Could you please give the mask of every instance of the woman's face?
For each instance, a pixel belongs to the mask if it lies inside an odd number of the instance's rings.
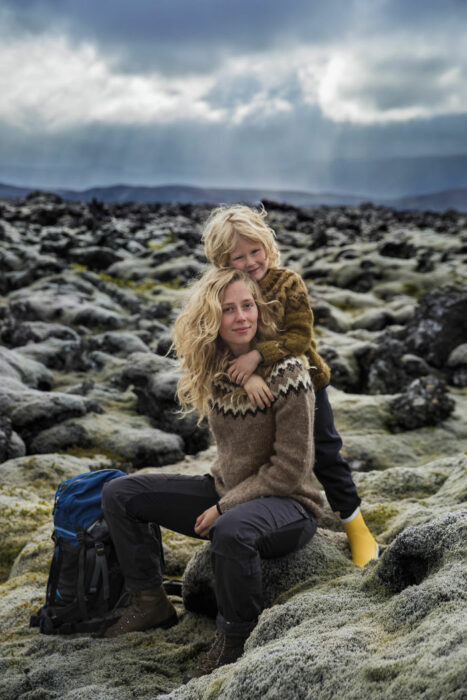
[[[242,281],[237,281],[232,283],[226,288],[222,302],[222,315],[219,333],[221,337],[232,352],[236,356],[246,353],[250,350],[251,343],[256,334],[257,329],[258,309],[251,292],[247,285]]]

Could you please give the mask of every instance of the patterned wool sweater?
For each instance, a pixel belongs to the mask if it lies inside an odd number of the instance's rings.
[[[211,470],[219,500],[219,505],[223,511],[243,502],[266,496],[291,496],[317,516],[321,513],[321,496],[312,483],[312,466],[314,462],[313,428],[314,412],[314,393],[309,373],[300,359],[293,355],[281,360],[270,368],[266,380],[275,398],[270,407],[263,410],[253,407],[246,393],[226,378],[214,381],[208,417],[211,430],[217,445],[217,457]]]
[[[264,299],[269,302],[275,300],[279,302],[274,310],[278,327],[281,332],[281,338],[276,341],[265,341],[258,343],[256,347],[262,355],[265,367],[271,365],[287,355],[305,355],[310,363],[310,372],[315,390],[319,390],[328,384],[330,379],[330,369],[318,353],[313,331],[313,313],[311,309],[307,289],[301,277],[293,271],[285,268],[270,268],[259,283]]]

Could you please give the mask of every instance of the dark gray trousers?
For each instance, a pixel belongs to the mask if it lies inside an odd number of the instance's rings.
[[[280,557],[303,546],[312,538],[317,526],[315,517],[304,509],[302,505],[292,498],[271,496],[252,500],[238,505],[222,514],[210,529],[212,565],[215,578],[218,609],[217,625],[226,634],[247,636],[254,626],[263,607],[260,559]],[[163,580],[163,568],[159,526],[199,539],[193,528],[198,515],[219,501],[211,475],[193,476],[162,474],[145,474],[118,478],[106,483],[101,502],[128,589],[142,590],[158,587]],[[156,526],[156,538],[150,531],[149,522]]]

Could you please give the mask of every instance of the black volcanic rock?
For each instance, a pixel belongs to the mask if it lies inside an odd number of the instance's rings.
[[[428,366],[424,360],[407,352],[407,347],[405,343],[394,336],[391,331],[385,330],[373,344],[367,353],[361,355],[359,359],[363,375],[366,379],[362,384],[362,391],[374,394],[388,394],[402,392],[416,378],[427,374],[430,370]]]
[[[383,244],[379,249],[380,255],[389,257],[402,258],[408,259],[414,256],[416,252],[415,246],[405,240],[396,241],[388,241]]]
[[[433,251],[426,249],[418,252],[417,257],[417,263],[416,270],[417,272],[426,273],[432,272],[435,268],[435,263],[433,259]]]
[[[179,376],[177,363],[171,358],[150,353],[138,353],[129,356],[128,361],[120,376],[119,380],[124,389],[131,384],[138,399],[137,406],[138,412],[151,418],[154,425],[162,430],[180,435],[184,439],[185,450],[189,455],[206,448],[209,443],[208,431],[206,425],[197,426],[197,417],[193,414],[181,416],[175,394]]]
[[[0,396],[0,412],[4,412],[9,416],[13,428],[27,444],[37,433],[72,417],[85,415],[88,411],[100,411],[94,403],[80,397],[56,392],[25,391],[19,387],[12,387]]]
[[[97,335],[90,337],[87,344],[90,351],[98,350],[109,353],[114,356],[126,357],[136,352],[149,352],[147,345],[136,335],[132,333],[119,331],[112,331],[101,335]]]
[[[421,356],[434,367],[443,369],[450,354],[458,345],[467,342],[467,290],[454,287],[447,287],[440,290],[434,290],[428,294],[420,301],[419,306],[413,319],[407,326],[405,343],[410,350]]]
[[[390,428],[395,432],[402,430],[411,430],[426,426],[433,426],[448,418],[454,409],[455,402],[447,393],[446,383],[431,375],[415,379],[407,388],[405,392],[395,398],[389,405],[391,416]]]
[[[81,339],[75,340],[67,340],[54,337],[51,337],[41,342],[35,342],[20,346],[17,351],[24,356],[40,362],[50,369],[56,369],[69,371],[73,369],[84,370],[89,369],[90,365],[83,355],[83,348]]]
[[[65,340],[80,341],[80,336],[76,331],[65,325],[32,321],[28,322],[22,322],[11,315],[8,315],[4,322],[0,331],[0,339],[7,345],[11,347],[23,346],[29,343],[39,343],[45,341],[50,338],[56,338]]]
[[[414,587],[420,585],[429,574],[438,567],[444,556],[457,547],[465,546],[466,524],[467,514],[464,510],[456,513],[450,513],[423,525],[409,527],[396,538],[385,553],[377,572],[378,577],[391,592],[401,592],[409,586]]]
[[[50,204],[55,205],[64,203],[62,197],[52,192],[39,190],[35,189],[25,196],[25,201],[29,203],[40,204]]]
[[[153,274],[154,278],[163,282],[175,282],[186,284],[194,278],[201,275],[205,266],[194,260],[187,260],[185,261],[164,263],[153,270]]]
[[[446,365],[451,352],[459,345],[467,341],[467,293],[452,286],[429,292],[419,303],[412,318],[408,320],[404,328],[398,331],[388,329],[375,340],[370,351],[359,359],[365,379],[362,385],[363,390],[372,393],[395,393],[404,391],[413,379],[435,372],[441,373],[448,382],[455,374],[458,387],[462,385],[461,372],[456,373]],[[373,312],[366,312],[369,319],[373,317]],[[357,319],[353,327],[360,326]]]
[[[6,461],[10,455],[9,446],[12,434],[12,429],[10,420],[4,415],[0,415],[0,463]]]
[[[122,260],[124,255],[104,246],[91,246],[84,248],[73,248],[68,251],[67,257],[70,261],[78,263],[97,270],[106,270],[113,264]]]

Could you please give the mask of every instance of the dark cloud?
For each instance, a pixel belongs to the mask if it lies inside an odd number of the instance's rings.
[[[291,43],[304,40],[317,43],[329,40],[338,33],[345,34],[351,22],[355,0],[344,3],[339,0],[311,3],[306,0],[267,0],[238,0],[234,2],[214,0],[139,0],[133,3],[123,0],[29,0],[19,3],[12,0],[6,0],[4,7],[9,9],[10,22],[16,32],[36,33],[62,32],[75,41],[87,40],[99,43],[101,50],[110,53],[119,63],[119,67],[128,70],[147,71],[157,69],[173,74],[189,71],[212,71],[213,64],[229,56],[265,50],[280,43]]]
[[[21,184],[79,187],[120,182],[147,184],[174,182],[215,186],[259,186],[394,195],[459,185],[463,180],[453,163],[438,168],[418,160],[408,167],[406,158],[467,153],[466,115],[449,113],[453,94],[461,108],[467,101],[457,89],[464,69],[461,38],[467,17],[467,2],[424,0],[288,0],[137,0],[3,0],[0,10],[4,37],[11,43],[16,38],[64,38],[65,49],[56,55],[66,57],[85,42],[95,47],[97,59],[105,64],[104,88],[117,76],[105,96],[99,82],[81,97],[84,115],[93,112],[88,121],[80,115],[72,125],[66,110],[56,118],[36,107],[45,104],[50,84],[38,85],[40,78],[30,85],[31,99],[18,100],[18,118],[5,108],[0,143],[0,179]],[[356,71],[353,81],[344,69],[327,103],[318,100],[314,58],[306,54],[301,65],[297,56],[300,49],[340,55],[345,69],[347,56],[354,60]],[[160,87],[146,80],[144,96],[153,90],[150,116],[135,126],[127,117],[129,82],[120,81],[121,74],[143,76],[155,71],[168,81]],[[163,101],[175,86],[175,80],[199,73],[212,78],[212,86],[194,98],[188,89],[171,114],[160,117],[157,100]],[[408,111],[427,107],[427,118],[385,117],[392,110]],[[80,63],[82,85],[92,85],[87,64]],[[381,159],[393,159],[394,166],[385,174]],[[301,67],[312,71],[309,82],[299,74]],[[213,121],[212,110],[222,110],[223,120]],[[190,109],[197,98],[207,110]],[[111,114],[104,125],[95,115]],[[21,116],[30,131],[17,128]],[[62,103],[71,99],[64,89]],[[18,53],[17,65],[22,65],[23,54]],[[143,111],[150,101],[141,100]],[[350,119],[353,108],[359,113]]]
[[[4,12],[8,11],[9,23],[14,32],[32,34],[57,32],[65,34],[73,41],[93,41],[118,64],[120,70],[143,72],[158,70],[174,75],[191,71],[211,71],[215,65],[229,56],[260,52],[280,47],[292,47],[302,43],[317,46],[331,42],[353,40],[381,32],[383,36],[394,29],[410,32],[436,31],[439,24],[445,29],[459,27],[467,17],[467,3],[455,0],[440,3],[435,0],[394,0],[318,0],[235,0],[140,0],[133,2],[121,0],[4,0],[2,4]]]

